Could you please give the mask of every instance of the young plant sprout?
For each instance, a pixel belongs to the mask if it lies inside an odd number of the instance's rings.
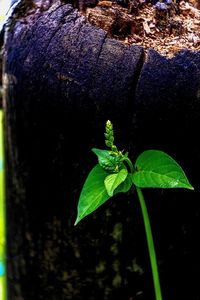
[[[131,187],[135,187],[141,208],[150,258],[155,294],[156,300],[162,300],[162,296],[161,292],[156,255],[150,223],[148,214],[141,188],[185,188],[193,190],[193,189],[181,167],[167,154],[161,151],[155,150],[148,150],[143,152],[136,160],[134,166],[128,156],[128,153],[123,153],[123,151],[119,151],[117,147],[114,143],[114,135],[112,123],[108,120],[106,123],[105,134],[105,143],[109,150],[104,150],[93,148],[92,151],[98,156],[98,163],[90,172],[83,186],[78,203],[78,213],[75,225],[86,216],[93,212],[110,198],[118,193],[125,193],[129,191]]]

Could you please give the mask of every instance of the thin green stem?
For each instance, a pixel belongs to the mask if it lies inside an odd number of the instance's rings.
[[[158,271],[156,255],[153,239],[148,213],[144,198],[142,192],[140,188],[136,187],[136,189],[138,196],[142,212],[144,223],[146,234],[147,241],[150,258],[152,271],[154,287],[155,292],[156,300],[162,300],[162,296],[161,292],[159,276]]]
[[[125,163],[126,161],[130,169],[130,173],[132,173],[133,174],[135,170],[133,165],[131,161],[128,157],[125,157],[124,159]]]

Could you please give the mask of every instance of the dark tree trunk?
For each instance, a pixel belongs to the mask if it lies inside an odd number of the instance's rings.
[[[165,191],[145,191],[155,238],[164,299],[177,300],[199,299],[198,279],[200,275],[199,247],[196,243],[200,223],[199,216],[200,211],[198,185],[198,167],[200,160],[198,141],[198,129],[200,114],[200,53],[183,51],[172,59],[167,59],[150,49],[146,55],[140,46],[126,46],[119,42],[108,38],[103,30],[93,27],[70,5],[61,5],[58,0],[49,9],[18,18],[7,33],[4,48],[4,62],[3,77],[5,89],[7,188],[7,227],[9,300],[53,300],[68,299],[107,300],[154,299],[149,260],[141,217],[135,194],[117,196],[84,220],[77,227],[73,226],[76,216],[76,208],[82,185],[90,169],[96,163],[96,159],[90,150],[93,147],[104,148],[104,128],[106,120],[110,119],[114,125],[117,143],[120,149],[129,150],[133,160],[141,151],[151,148],[159,149],[167,152],[182,165],[195,189],[194,192],[181,190]]]

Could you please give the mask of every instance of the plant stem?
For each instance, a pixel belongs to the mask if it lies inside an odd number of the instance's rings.
[[[150,258],[152,271],[154,287],[155,292],[156,300],[162,300],[162,296],[161,292],[159,276],[158,271],[156,255],[153,239],[148,213],[144,198],[142,192],[140,188],[136,187],[136,189],[138,196],[141,208],[145,229],[148,247]]]
[[[135,169],[131,161],[128,157],[125,157],[124,161],[127,162],[128,165],[130,169],[130,173],[132,173],[133,174],[135,170]]]

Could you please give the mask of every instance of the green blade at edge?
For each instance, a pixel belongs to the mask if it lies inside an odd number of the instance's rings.
[[[6,273],[6,218],[5,197],[5,179],[4,158],[4,136],[3,120],[4,122],[3,110],[0,110],[0,267],[1,271],[0,278],[0,299],[2,300],[6,300],[7,298],[7,292]]]

